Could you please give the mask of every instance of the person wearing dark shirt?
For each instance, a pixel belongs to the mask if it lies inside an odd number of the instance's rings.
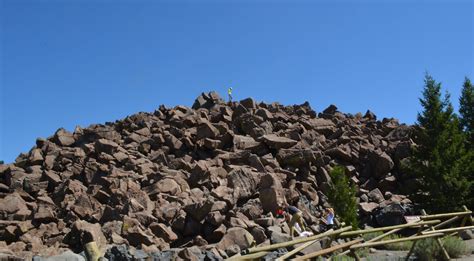
[[[283,216],[288,223],[290,228],[290,234],[292,238],[294,237],[295,227],[296,224],[298,224],[302,231],[306,230],[303,219],[301,210],[300,210],[294,206],[288,206],[284,208],[280,208],[277,212],[277,216]]]

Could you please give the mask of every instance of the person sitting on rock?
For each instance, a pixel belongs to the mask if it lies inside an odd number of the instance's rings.
[[[301,210],[300,210],[294,206],[287,206],[283,208],[280,208],[277,212],[277,217],[279,216],[283,216],[288,223],[290,228],[290,234],[293,239],[294,236],[296,225],[298,225],[302,232],[306,230],[303,219]]]

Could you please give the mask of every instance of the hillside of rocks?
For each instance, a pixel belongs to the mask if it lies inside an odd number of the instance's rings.
[[[357,185],[360,223],[375,226],[398,224],[412,205],[405,195],[411,183],[400,170],[400,163],[409,155],[412,144],[410,137],[412,127],[401,124],[395,119],[378,120],[372,112],[352,115],[340,112],[333,104],[320,113],[313,111],[308,103],[290,106],[259,103],[250,98],[226,104],[215,92],[201,94],[192,106],[161,107],[152,113],[141,112],[118,121],[92,125],[86,128],[77,127],[72,133],[61,128],[49,138],[38,138],[34,147],[29,152],[19,155],[14,163],[0,166],[0,253],[29,258],[35,255],[47,256],[56,255],[67,249],[83,254],[88,243],[95,241],[108,260],[131,260],[139,255],[162,259],[184,259],[217,260],[228,257],[253,244],[266,244],[288,240],[288,227],[278,223],[273,216],[278,205],[284,202],[295,205],[303,211],[305,222],[317,232],[322,209],[329,206],[325,195],[331,182],[330,171],[336,165],[343,165],[351,181]]]

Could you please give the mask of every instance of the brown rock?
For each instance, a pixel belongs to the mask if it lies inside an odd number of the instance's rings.
[[[180,193],[181,189],[177,182],[172,179],[166,178],[157,182],[150,186],[144,188],[144,191],[150,195],[150,196],[155,195],[159,193],[164,193],[172,195],[176,195]]]
[[[381,152],[373,151],[373,152],[369,154],[369,163],[371,167],[372,173],[375,178],[380,178],[384,176],[390,172],[394,166],[394,162],[392,160],[385,152]]]
[[[196,136],[196,140],[199,140],[204,138],[208,138],[212,139],[217,137],[219,134],[219,132],[217,128],[213,126],[210,122],[205,121],[198,126]]]
[[[95,143],[95,148],[97,152],[104,152],[110,155],[114,154],[119,146],[118,144],[113,141],[112,141],[105,139],[98,139]]]
[[[0,199],[0,216],[2,220],[25,220],[31,215],[31,211],[27,207],[26,203],[18,193],[13,193],[8,195],[4,198]]]
[[[369,192],[368,196],[369,198],[372,202],[381,203],[383,200],[384,202],[384,197],[380,190],[377,188]]]
[[[66,130],[61,128],[57,130],[54,136],[54,138],[57,144],[64,147],[70,146],[74,144],[75,142],[75,140],[72,133],[66,131]]]
[[[71,231],[66,235],[64,240],[68,244],[73,248],[84,246],[90,242],[96,242],[99,249],[102,253],[104,253],[107,241],[101,229],[101,225],[97,223],[96,224],[92,224],[86,221],[80,221],[75,222],[72,226]]]
[[[42,154],[41,149],[33,149],[30,153],[30,155],[29,160],[31,165],[38,165],[42,164],[42,163],[44,159]]]
[[[255,241],[251,233],[250,233],[245,229],[243,228],[237,227],[235,228],[231,228],[227,230],[227,232],[221,240],[217,245],[218,248],[224,250],[234,245],[236,245],[240,247],[240,249],[246,249],[254,245]]]
[[[286,149],[291,147],[295,145],[297,142],[297,141],[284,137],[280,137],[274,134],[263,135],[262,139],[270,148],[277,149],[277,150],[282,148]]]
[[[57,221],[55,211],[54,211],[52,206],[48,205],[43,205],[43,204],[39,206],[38,209],[34,215],[33,219],[37,222],[42,223],[46,223],[53,222]]]
[[[308,128],[313,129],[322,134],[327,135],[331,135],[335,130],[335,124],[330,120],[325,119],[321,118],[314,118],[309,121],[309,125],[304,127]]]
[[[247,150],[251,150],[258,147],[261,143],[257,141],[256,141],[250,136],[248,136],[234,135],[233,141],[235,149]]]
[[[254,100],[251,98],[247,98],[242,100],[241,99],[240,104],[243,106],[248,109],[254,109],[256,108],[256,104]]]
[[[214,204],[214,198],[212,197],[208,197],[207,199],[198,201],[198,202],[185,206],[184,209],[189,216],[190,216],[197,221],[200,221],[204,219],[211,211]]]
[[[220,212],[216,211],[209,213],[206,218],[206,221],[213,225],[218,226],[219,226],[224,222],[225,218]]]
[[[174,233],[172,229],[164,224],[160,223],[154,223],[150,225],[150,228],[154,235],[155,235],[158,237],[162,238],[167,242],[172,242],[178,239],[178,236]]]
[[[362,202],[363,203],[359,203],[359,208],[362,212],[363,214],[368,215],[366,214],[371,214],[379,205],[377,203],[371,202],[370,203]]]
[[[286,201],[284,191],[282,186],[278,178],[274,175],[270,174],[266,174],[261,178],[259,186],[260,187],[259,194],[259,198],[263,208],[264,212],[276,213],[277,209],[282,206]]]
[[[228,175],[227,181],[229,187],[233,188],[233,191],[235,199],[238,200],[242,198],[247,198],[253,195],[256,191],[257,186],[258,182],[257,177],[249,169],[245,168],[239,168],[231,171]]]

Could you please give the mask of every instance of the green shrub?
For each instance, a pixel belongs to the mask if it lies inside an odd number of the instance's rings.
[[[345,173],[345,169],[341,166],[335,166],[330,173],[332,183],[329,190],[328,196],[328,200],[335,210],[335,214],[339,216],[343,222],[351,226],[356,229],[358,225],[357,214],[356,191],[355,185],[351,184],[348,178]]]
[[[457,258],[470,252],[469,246],[461,239],[462,238],[449,236],[443,239],[443,245],[446,250],[451,258]]]
[[[442,252],[437,243],[435,239],[431,238],[426,238],[428,239],[419,240],[416,244],[414,251],[415,255],[422,261],[443,260]],[[462,239],[458,237],[452,237],[450,236],[443,239],[442,243],[448,254],[452,258],[456,258],[469,253],[470,249]]]
[[[434,238],[428,238],[426,239],[418,240],[415,246],[414,253],[421,261],[427,261],[436,260],[437,257],[440,250]]]

